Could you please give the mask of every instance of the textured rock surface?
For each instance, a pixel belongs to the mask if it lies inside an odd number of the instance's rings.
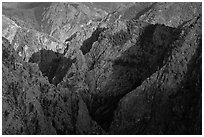
[[[202,128],[202,62],[202,22],[201,3],[114,3],[112,6],[106,3],[45,3],[33,5],[21,5],[24,9],[14,8],[8,9],[9,5],[3,11],[3,41],[2,45],[3,55],[2,73],[3,97],[2,115],[3,119],[3,134],[202,134]],[[19,13],[27,11],[26,15]]]
[[[31,29],[34,29],[48,34],[54,37],[63,42],[73,34],[79,30],[84,25],[88,23],[101,21],[103,17],[104,17],[110,12],[111,12],[119,7],[121,7],[117,16],[122,15],[124,10],[132,5],[132,3],[119,3],[121,2],[112,3],[112,5],[105,3],[97,4],[99,3],[91,3],[87,2],[83,3],[75,3],[71,2],[63,3],[52,3],[49,2],[45,3],[33,3],[29,4],[23,3],[21,4],[17,3],[13,3],[13,5],[9,5],[8,3],[3,3],[3,14],[7,16],[16,22],[19,26]],[[113,19],[114,21],[114,16]]]
[[[31,57],[33,53],[38,52],[38,51],[43,49],[47,50],[51,50],[55,52],[63,53],[63,48],[65,48],[65,47],[64,43],[61,42],[56,39],[55,38],[44,33],[41,33],[37,31],[32,29],[28,29],[23,27],[18,26],[17,24],[5,16],[3,15],[2,19],[3,21],[2,26],[3,24],[3,29],[2,36],[9,40],[13,47],[22,58],[26,61],[28,61],[30,57]]]
[[[172,55],[170,56],[168,61],[159,71],[155,72],[152,76],[147,79],[138,87],[125,96],[120,102],[116,112],[114,118],[110,131],[114,134],[127,134],[129,133],[136,134],[199,134],[198,130],[201,131],[201,95],[202,93],[201,88],[202,84],[201,83],[202,79],[201,77],[202,73],[201,64],[201,34],[200,30],[201,24],[198,19],[198,23],[194,24],[192,30],[187,29],[184,33],[185,36],[180,40],[176,41],[173,45],[175,45],[175,49],[172,51]],[[198,111],[194,108],[200,108],[200,111]],[[193,113],[194,117],[190,117]]]
[[[3,53],[3,77],[2,75],[3,80],[2,85],[3,106],[2,110],[3,122],[4,123],[2,129],[3,134],[103,134],[105,133],[96,122],[92,121],[89,115],[85,104],[79,94],[75,92],[71,92],[69,89],[65,88],[55,87],[49,83],[48,79],[44,78],[39,70],[38,65],[31,63],[23,62],[19,56],[18,56],[13,48],[5,38],[2,39],[3,43],[2,45]]]

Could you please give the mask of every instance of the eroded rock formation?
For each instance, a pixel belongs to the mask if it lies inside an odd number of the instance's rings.
[[[7,16],[3,15],[2,72],[2,100],[3,134],[202,134],[202,35],[202,22],[201,3],[127,3],[123,5],[116,10],[108,11],[102,8],[98,9],[92,9],[93,4],[87,3],[53,3],[46,5],[43,22],[52,25],[47,34],[33,25],[30,27],[22,25],[19,21],[13,20],[14,16],[8,15],[7,11],[5,12]],[[29,25],[27,18],[25,23]],[[88,12],[91,15],[84,15]],[[72,17],[76,12],[76,17]],[[66,30],[68,27],[73,29]],[[14,18],[20,18],[18,15]],[[55,10],[59,11],[54,14]]]

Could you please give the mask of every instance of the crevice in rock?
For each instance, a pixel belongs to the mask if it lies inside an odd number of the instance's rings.
[[[83,43],[80,49],[82,51],[83,55],[84,55],[90,51],[94,42],[98,41],[100,34],[108,28],[102,28],[98,27],[92,34],[90,38],[86,39]]]
[[[62,81],[64,76],[65,76],[67,72],[71,66],[76,60],[74,60],[64,57],[63,54],[55,52],[51,50],[47,50],[43,49],[33,54],[29,60],[29,62],[36,63],[39,65],[39,69],[40,69],[43,75],[43,76],[47,76],[50,83],[56,85]]]
[[[70,5],[74,7],[76,10],[78,8],[79,4],[71,3]]]
[[[68,50],[70,45],[69,46],[70,42],[71,40],[72,42],[72,39],[76,38],[77,34],[76,32],[68,38],[66,39],[64,43],[66,44],[66,47],[63,54],[64,56],[66,54]]]
[[[76,31],[75,33],[65,40],[65,43],[70,41],[76,37],[77,35]]]

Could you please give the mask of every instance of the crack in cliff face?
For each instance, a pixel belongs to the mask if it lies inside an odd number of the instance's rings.
[[[41,50],[33,54],[29,60],[29,62],[36,63],[38,64],[41,71],[43,75],[43,76],[47,76],[50,83],[56,85],[62,81],[64,76],[65,76],[67,72],[71,66],[76,60],[74,58],[74,60],[64,57],[63,54],[55,52],[54,52],[51,50],[47,50],[43,49],[45,50]]]
[[[82,51],[83,55],[84,55],[90,51],[94,42],[98,41],[99,37],[102,32],[106,30],[106,28],[102,28],[98,27],[92,34],[90,38],[86,39],[83,43],[80,49]]]
[[[174,33],[176,28],[173,28],[162,25],[155,25],[149,24],[151,25],[146,26],[139,37],[138,41],[137,41],[136,45],[131,47],[123,53],[120,57],[113,61],[113,73],[110,77],[114,79],[110,82],[106,82],[108,83],[104,89],[100,93],[95,96],[93,100],[92,107],[90,110],[90,114],[94,120],[98,122],[102,126],[104,130],[108,131],[110,125],[113,117],[113,114],[121,98],[123,98],[126,94],[130,92],[140,85],[144,80],[150,76],[164,65],[165,61],[169,56],[173,48],[171,45],[176,39],[177,34]]]

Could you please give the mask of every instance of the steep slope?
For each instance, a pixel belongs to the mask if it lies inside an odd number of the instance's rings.
[[[136,14],[145,8],[152,4],[150,3],[131,3],[117,2],[113,3],[99,2],[91,2],[75,3],[71,2],[63,3],[51,3],[47,2],[37,3],[36,2],[30,3],[9,3],[5,2],[3,5],[3,15],[7,16],[12,20],[19,26],[30,29],[34,29],[40,32],[46,33],[54,37],[63,42],[77,31],[81,29],[85,24],[92,22],[98,22],[102,20],[108,13],[115,12],[110,17],[109,21],[112,22],[119,18],[128,20],[132,18]],[[129,11],[135,12],[131,14]]]
[[[108,124],[108,117],[110,121],[111,119],[112,113],[118,102],[123,96],[141,84],[142,81],[144,80],[157,70],[161,68],[170,53],[172,48],[171,44],[175,39],[176,33],[172,32],[176,29],[167,27],[160,25],[153,25],[142,22],[134,22],[135,29],[132,29],[133,32],[128,33],[128,27],[127,30],[121,30],[114,35],[110,37],[109,43],[113,45],[108,45],[110,49],[105,51],[103,55],[106,59],[100,61],[100,57],[97,61],[93,70],[90,71],[95,72],[96,82],[96,91],[99,91],[94,96],[92,109],[91,112],[96,119],[101,123]],[[100,46],[104,46],[107,44],[102,42]],[[135,43],[130,41],[134,39],[138,42]],[[130,37],[134,35],[136,37]],[[139,29],[136,27],[140,27]],[[97,56],[94,58],[98,58]],[[120,41],[117,40],[120,39]]]
[[[96,20],[99,18],[101,18],[106,14],[105,11],[96,11],[98,10],[93,8],[91,9],[88,7],[81,3],[41,3],[33,7],[29,8],[25,7],[25,3],[21,4],[16,4],[22,7],[21,8],[15,7],[11,8],[7,8],[9,7],[4,5],[10,5],[7,3],[3,5],[3,14],[15,21],[17,25],[30,29],[34,29],[38,31],[46,33],[62,41],[63,41],[73,33],[77,31],[80,27],[82,25],[88,23],[89,20]]]
[[[187,20],[182,20],[178,28],[174,28],[161,25],[155,25],[149,24],[145,22],[137,20],[143,15],[139,13],[132,20],[125,22],[116,22],[106,31],[101,34],[98,41],[92,44],[91,42],[89,46],[92,45],[90,52],[85,55],[87,63],[87,72],[85,72],[85,80],[89,87],[89,91],[92,97],[86,97],[90,99],[88,99],[87,104],[90,111],[90,115],[105,129],[108,130],[110,123],[112,120],[112,115],[117,106],[119,100],[126,94],[134,89],[142,83],[143,81],[165,65],[168,57],[171,56],[172,51],[171,50],[175,48],[172,44],[184,31],[182,27],[190,25],[198,18],[194,18],[187,23],[188,19],[188,15],[181,16]]]
[[[116,4],[110,5],[111,9],[120,8],[107,15],[108,10],[99,6],[107,3],[99,4],[96,9],[93,3],[51,3],[41,15],[38,20],[43,20],[47,26],[51,27],[47,29],[52,36],[26,27],[20,26],[5,16],[3,16],[3,36],[8,39],[11,44],[10,46],[7,41],[3,43],[3,72],[4,70],[3,92],[5,99],[9,98],[13,104],[3,100],[4,104],[9,107],[3,108],[4,120],[5,125],[2,133],[7,134],[109,134],[201,134],[202,121],[202,90],[201,79],[202,69],[201,65],[202,55],[202,30],[201,32],[202,22],[201,3],[124,3],[125,7]],[[28,115],[22,115],[16,110],[20,110]],[[8,111],[13,112],[9,117],[9,121],[7,118]],[[44,121],[45,125],[39,126],[39,121]],[[71,29],[66,30],[63,26],[69,26]],[[31,107],[31,113],[29,108],[25,107],[21,108],[21,106],[26,106]],[[14,111],[6,109],[14,107]],[[14,78],[14,84],[9,82]],[[12,114],[17,114],[17,120]],[[29,130],[30,125],[35,128]],[[26,101],[20,105],[14,105]],[[21,84],[19,79],[23,79]],[[25,94],[30,94],[27,96],[22,96]],[[16,123],[21,123],[16,127]],[[33,95],[35,99],[30,98]]]
[[[2,36],[8,39],[11,44],[13,45],[15,50],[20,50],[17,52],[24,52],[22,51],[23,49],[25,53],[29,55],[28,56],[24,55],[21,56],[27,61],[33,53],[43,48],[48,50],[52,50],[58,52],[63,53],[63,48],[65,48],[65,47],[64,43],[61,42],[55,38],[44,33],[42,33],[33,29],[30,29],[18,26],[15,22],[11,20],[7,17],[3,15],[2,18],[2,27],[3,25],[2,32]]]
[[[7,39],[2,38],[3,60],[2,69],[2,86],[2,102],[3,100],[2,109],[2,122],[3,120],[2,133],[5,134],[105,134],[105,133],[96,122],[91,119],[89,115],[85,104],[79,94],[75,92],[73,92],[66,88],[57,88],[50,84],[46,78],[42,76],[37,64],[25,62],[20,58],[14,49],[9,43]]]
[[[201,134],[201,112],[201,96],[202,92],[201,87],[202,87],[201,83],[202,79],[201,58],[201,19],[200,19],[190,27],[194,29],[187,28],[184,33],[184,36],[173,44],[176,48],[172,51],[172,55],[170,56],[167,63],[159,70],[146,80],[138,87],[125,96],[120,102],[118,107],[115,113],[115,116],[110,130],[114,134],[183,134]]]
[[[158,24],[163,24],[167,26],[173,27],[177,27],[181,26],[186,23],[193,18],[197,16],[202,15],[201,10],[202,10],[202,6],[201,3],[197,2],[192,3],[190,2],[182,2],[178,3],[168,2],[166,3],[158,3],[150,10],[143,15],[140,19],[150,23],[153,24],[160,23]]]
[[[19,26],[24,27],[30,29],[34,29],[38,31],[43,32],[55,37],[56,38],[61,41],[65,41],[65,39],[69,37],[81,28],[81,25],[87,24],[90,20],[94,22],[100,21],[107,13],[107,12],[111,12],[117,8],[117,6],[122,5],[122,3],[112,3],[114,4],[110,7],[106,7],[108,6],[101,3],[94,4],[88,3],[77,3],[69,2],[67,3],[30,3],[32,4],[26,3],[21,3],[23,4],[17,3],[3,3],[3,14],[5,15],[14,21]]]

